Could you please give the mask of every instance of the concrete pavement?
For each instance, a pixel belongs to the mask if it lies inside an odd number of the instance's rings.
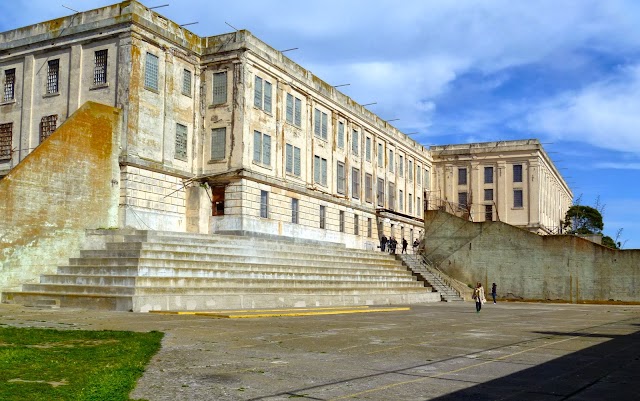
[[[636,400],[640,368],[640,306],[509,303],[487,304],[479,314],[471,302],[411,305],[409,311],[247,319],[218,319],[206,316],[25,308],[13,305],[0,305],[0,322],[5,325],[47,327],[66,329],[158,331],[166,332],[161,351],[155,356],[130,397],[151,400],[286,400],[294,398],[313,400]]]

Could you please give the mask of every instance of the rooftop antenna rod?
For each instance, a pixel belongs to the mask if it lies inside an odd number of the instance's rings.
[[[419,132],[412,132],[410,133],[404,134],[408,136],[412,135],[419,134]]]
[[[230,24],[225,21],[225,24],[234,29],[236,32],[239,31],[239,30]]]
[[[377,102],[374,102],[370,103],[364,104],[361,106],[365,107],[364,106],[374,105],[378,103]]]
[[[295,48],[291,48],[279,51],[282,53],[295,50],[300,49],[296,47]]]
[[[346,86],[348,86],[351,84],[341,84],[339,85],[335,85],[333,86],[334,88]]]
[[[191,22],[189,23],[181,24],[178,26],[182,27],[195,24],[197,24],[200,22]]]
[[[151,9],[149,10],[153,9],[165,7],[170,5],[168,4],[162,4],[164,5],[160,5],[152,7],[148,7],[148,9]]]
[[[400,120],[400,118],[396,118],[387,120],[385,121],[388,122]]]
[[[80,11],[76,10],[64,5],[61,6],[77,13],[80,13]]]

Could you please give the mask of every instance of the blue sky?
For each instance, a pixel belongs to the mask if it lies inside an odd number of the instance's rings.
[[[640,1],[562,0],[545,1],[479,0],[456,1],[444,0],[324,0],[290,1],[248,0],[222,3],[205,0],[149,0],[142,3],[150,7],[170,3],[156,11],[179,23],[199,22],[188,27],[203,37],[231,31],[227,23],[239,29],[246,29],[276,49],[300,48],[286,55],[330,84],[351,84],[340,89],[361,104],[378,102],[368,108],[384,119],[398,118],[394,125],[405,132],[420,132],[412,137],[425,145],[532,138],[539,138],[583,205],[603,207],[605,234],[620,241],[625,249],[640,248],[640,23]],[[59,4],[82,11],[113,3],[101,0],[39,0],[17,1],[0,0],[0,32],[73,13]]]

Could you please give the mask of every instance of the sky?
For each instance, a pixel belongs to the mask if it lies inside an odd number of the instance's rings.
[[[574,193],[576,203],[600,209],[604,219],[604,234],[621,243],[623,249],[640,249],[640,0],[592,0],[402,0],[249,0],[219,3],[209,0],[142,0],[147,7],[170,4],[155,11],[180,24],[198,22],[186,27],[200,36],[212,36],[244,28],[277,50],[299,48],[286,52],[287,56],[331,85],[349,84],[338,89],[360,104],[377,103],[366,107],[385,120],[399,119],[391,123],[404,132],[419,132],[411,137],[426,146],[448,144],[536,138],[540,140]],[[82,12],[116,2],[105,0],[0,0],[0,32],[74,13],[62,5]]]

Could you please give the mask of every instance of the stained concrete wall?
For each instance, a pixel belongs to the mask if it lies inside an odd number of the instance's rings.
[[[71,252],[78,249],[86,228],[107,228],[117,226],[119,186],[118,142],[120,127],[120,111],[115,108],[95,103],[87,102],[79,109],[45,141],[32,152],[0,182],[0,247],[0,290],[17,288],[19,284],[36,281],[40,274],[54,271],[56,266],[62,263],[72,256]]]
[[[428,211],[425,216],[426,255],[446,273],[466,283],[482,282],[486,289],[494,282],[498,284],[499,297],[511,297],[529,300],[559,300],[571,302],[605,302],[609,301],[640,302],[640,250],[614,250],[575,236],[566,235],[556,236],[540,236],[501,222],[471,223],[441,211]]]

